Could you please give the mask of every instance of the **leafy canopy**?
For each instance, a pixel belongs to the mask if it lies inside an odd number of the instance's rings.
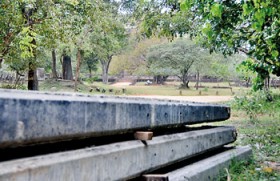
[[[199,20],[199,31],[195,34],[204,45],[210,48],[211,51],[221,51],[226,55],[241,51],[250,56],[254,61],[255,70],[260,74],[264,75],[271,71],[275,75],[280,76],[280,35],[279,37],[280,29],[280,9],[278,1],[270,0],[267,1],[255,0],[248,1],[244,0],[236,1],[232,0],[228,1],[216,0],[210,0],[206,1],[202,0],[182,0],[180,6],[183,11],[190,11],[196,16],[192,18]]]
[[[149,50],[147,55],[148,63],[149,70],[152,75],[159,75],[163,76],[174,75],[180,78],[183,83],[183,87],[187,87],[187,83],[188,77],[190,73],[191,68],[198,62],[203,61],[210,58],[208,51],[200,47],[193,42],[186,38],[181,38],[171,43],[167,43],[159,45],[153,47]]]

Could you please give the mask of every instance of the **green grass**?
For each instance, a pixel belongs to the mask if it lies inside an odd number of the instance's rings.
[[[39,82],[39,90],[41,91],[45,91],[62,92],[74,92],[74,81],[58,80],[54,80],[50,79],[48,80],[44,80],[46,81]],[[84,93],[88,93],[91,88],[91,87],[87,85],[84,83],[79,83],[78,86],[78,91]]]
[[[274,96],[273,102],[262,103],[261,107],[262,113],[257,115],[257,118],[253,120],[249,118],[243,110],[239,110],[233,107],[232,111],[232,115],[230,119],[223,122],[215,123],[215,125],[230,125],[235,126],[238,132],[238,140],[233,144],[238,145],[249,145],[252,147],[254,156],[252,162],[248,163],[233,163],[228,171],[232,181],[233,180],[237,181],[242,180],[248,180],[252,181],[259,180],[280,180],[280,165],[276,169],[275,165],[280,164],[280,100],[280,96]],[[224,175],[221,180],[226,180],[226,176]]]
[[[206,86],[203,88],[199,88],[197,91],[194,87],[195,83],[192,82],[188,85],[190,85],[190,89],[179,89],[179,84],[180,83],[176,82],[174,83],[167,83],[167,85],[151,85],[147,86],[142,83],[138,83],[134,86],[126,86],[129,95],[152,95],[173,96],[180,96],[178,95],[187,96],[197,96],[202,95],[200,96],[215,95],[219,95],[224,96],[236,94],[237,94],[243,91],[241,90],[246,90],[246,88],[233,87],[232,91],[229,89],[211,88],[214,86],[228,86],[228,83],[202,83],[202,86]]]
[[[258,163],[253,160],[245,161],[237,161],[233,160],[230,165],[229,169],[226,171],[221,171],[220,176],[215,180],[218,181],[227,181],[225,180],[234,181],[274,181],[272,180],[279,181],[280,177],[278,173],[269,169],[269,167],[260,168],[258,167]]]

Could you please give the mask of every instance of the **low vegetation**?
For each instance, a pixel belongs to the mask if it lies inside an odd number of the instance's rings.
[[[267,97],[259,92],[250,96],[246,96],[235,99],[232,104],[232,115],[230,120],[218,124],[220,125],[232,125],[236,127],[238,131],[238,138],[234,145],[249,145],[252,147],[254,156],[252,162],[233,162],[227,174],[225,171],[222,175],[221,180],[225,180],[227,179],[236,181],[245,180],[253,181],[258,180],[265,180],[269,181],[274,180],[280,180],[280,119],[279,121],[280,113],[280,96],[276,94],[272,94],[272,101],[266,101]]]

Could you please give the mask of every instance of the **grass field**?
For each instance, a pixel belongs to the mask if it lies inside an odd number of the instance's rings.
[[[274,96],[274,100],[272,102],[262,103],[261,108],[263,112],[258,114],[256,119],[253,120],[249,118],[245,111],[239,110],[233,105],[232,110],[231,118],[228,120],[223,122],[215,123],[215,125],[231,125],[236,127],[238,132],[238,140],[233,144],[238,145],[250,145],[253,150],[254,157],[251,163],[233,163],[229,171],[229,174],[232,181],[237,181],[246,180],[252,181],[261,180],[265,180],[269,181],[274,180],[280,180],[280,98],[279,94]],[[226,180],[227,174],[225,174],[222,180]]]
[[[117,86],[113,84],[114,85],[106,85],[99,82],[90,83],[84,82],[83,84],[79,84],[79,92],[91,94],[96,94],[119,95],[150,95],[173,96],[199,96],[216,95],[221,96],[234,95],[238,95],[248,91],[248,88],[240,87],[232,87],[232,89],[226,88],[213,88],[214,86],[219,87],[217,86],[224,87],[229,87],[228,83],[224,82],[225,83],[202,83],[203,88],[195,89],[193,81],[190,84],[190,89],[179,89],[179,83],[169,83],[165,85],[150,85],[148,86],[141,82],[136,84],[132,86],[126,85]],[[39,89],[43,91],[61,91],[74,92],[74,83],[71,81],[64,81],[48,80],[40,83]],[[104,93],[96,91],[96,88],[103,89],[107,91]],[[114,91],[110,92],[107,90],[111,89]],[[125,92],[122,92],[124,88]]]

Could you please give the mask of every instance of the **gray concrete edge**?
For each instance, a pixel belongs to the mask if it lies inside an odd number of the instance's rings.
[[[252,156],[252,151],[250,147],[248,146],[244,146],[240,147],[237,147],[231,150],[226,151],[205,159],[194,163],[183,168],[174,171],[167,174],[169,180],[176,181],[206,181],[215,180],[219,175],[221,171],[226,171],[222,169],[224,169],[229,167],[231,163],[232,160],[240,161],[243,160],[249,160]]]

